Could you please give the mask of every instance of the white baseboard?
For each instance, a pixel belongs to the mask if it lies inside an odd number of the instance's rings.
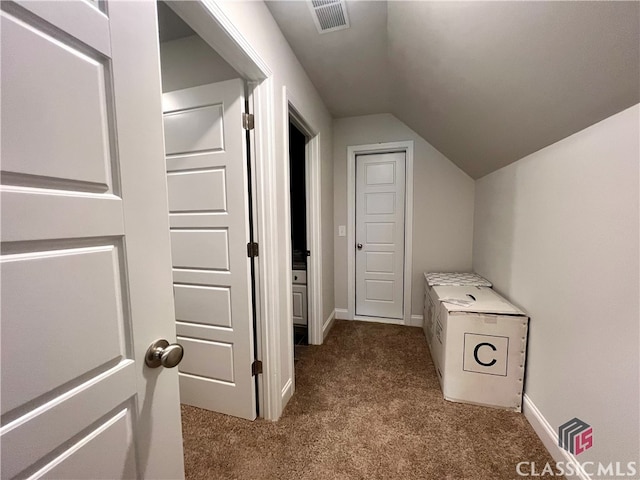
[[[410,318],[409,323],[405,324],[408,326],[414,327],[418,327],[422,328],[423,326],[423,316],[421,315],[411,315]]]
[[[561,448],[558,444],[558,436],[556,432],[528,396],[524,393],[523,400],[523,413],[525,417],[529,422],[544,445],[556,462],[570,463],[577,465],[579,462],[573,454]],[[589,476],[582,470],[577,475],[571,476],[565,475],[566,480],[589,480]]]
[[[281,393],[282,409],[283,410],[292,396],[294,392],[293,391],[293,382],[291,378],[290,378],[282,389]]]
[[[323,343],[327,337],[329,333],[335,322],[336,316],[336,310],[334,309],[327,320],[326,319],[323,325]]]
[[[379,317],[372,317],[356,315],[354,318],[349,317],[348,309],[336,308],[334,311],[336,320],[352,320],[379,323],[383,323],[401,325],[405,325],[415,327],[423,327],[423,315],[411,315],[408,323],[406,323],[400,319],[391,319]]]
[[[355,321],[360,321],[376,323],[380,323],[398,325],[405,325],[404,320],[400,319],[396,319],[379,317],[373,317],[356,315],[354,318]]]

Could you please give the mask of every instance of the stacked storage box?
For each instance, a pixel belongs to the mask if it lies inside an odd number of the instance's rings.
[[[452,401],[471,403],[521,411],[528,320],[528,316],[487,286],[430,285],[427,275],[427,294],[425,310],[425,331],[436,370],[445,399]],[[469,282],[475,281],[468,277]]]

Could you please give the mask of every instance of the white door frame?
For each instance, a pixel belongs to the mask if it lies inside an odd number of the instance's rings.
[[[247,81],[249,104],[255,116],[255,127],[253,131],[252,160],[255,205],[254,217],[255,235],[260,246],[260,252],[256,264],[256,287],[257,315],[256,338],[258,349],[258,358],[263,361],[263,374],[258,377],[258,400],[260,417],[271,420],[278,419],[284,407],[280,386],[279,351],[286,346],[279,345],[280,321],[283,309],[279,301],[278,274],[279,268],[277,250],[277,197],[272,185],[276,184],[275,125],[273,72],[213,0],[188,1],[172,0],[166,2],[195,32]],[[285,312],[290,312],[292,308],[285,305]]]
[[[287,88],[283,86],[283,95],[285,119],[285,145],[289,146],[289,133],[288,129],[289,119],[307,138],[305,157],[305,166],[307,229],[307,247],[311,252],[311,256],[307,258],[307,292],[308,314],[308,343],[320,346],[323,342],[322,297],[322,266],[321,233],[320,162],[320,135],[317,129],[313,128],[296,107],[296,102]],[[292,252],[291,239],[291,219],[289,214],[286,221],[287,227],[286,250],[291,261]],[[287,160],[286,177],[288,186],[290,179],[289,162]],[[290,193],[288,189],[285,193],[286,204],[290,204]],[[293,332],[293,319],[292,314],[286,317],[291,320],[291,329]],[[289,278],[287,285],[288,290],[292,289],[292,283]],[[288,298],[293,294],[289,290]],[[291,267],[287,274],[291,275]]]
[[[347,148],[348,176],[347,180],[348,210],[347,258],[348,268],[348,305],[347,316],[349,320],[356,320],[407,325],[411,325],[412,255],[413,198],[413,141],[396,142],[349,146]],[[364,154],[395,153],[393,152],[404,152],[406,164],[405,177],[405,206],[404,287],[403,320],[355,315],[355,229],[356,216],[355,212],[356,200],[356,156]]]

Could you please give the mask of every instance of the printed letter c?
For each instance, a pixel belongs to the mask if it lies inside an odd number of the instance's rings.
[[[478,364],[479,364],[486,367],[490,367],[494,365],[497,361],[494,357],[490,362],[486,363],[481,361],[478,357],[478,350],[483,346],[487,346],[489,347],[495,352],[497,349],[493,344],[485,342],[481,343],[480,343],[475,347],[474,352],[474,358]]]

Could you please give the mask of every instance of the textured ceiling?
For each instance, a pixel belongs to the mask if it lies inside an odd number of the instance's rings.
[[[385,2],[347,1],[351,29],[318,35],[306,2],[268,1],[267,6],[333,115],[339,117],[391,112],[474,178],[478,178],[616,113],[640,101],[640,2],[455,2],[401,1]]]
[[[319,34],[313,22],[310,9],[306,1],[273,1],[266,4],[295,53],[332,113],[335,117],[342,117],[386,112],[390,111],[389,99],[390,95],[389,74],[387,58],[387,2],[350,2],[347,7],[351,26],[347,29],[323,34]]]

